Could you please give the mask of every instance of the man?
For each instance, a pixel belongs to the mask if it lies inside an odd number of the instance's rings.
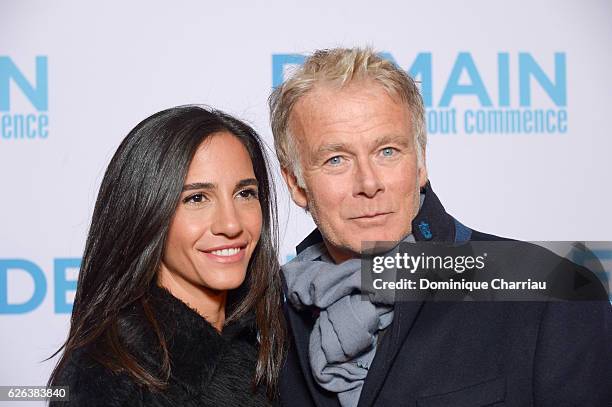
[[[386,406],[575,405],[604,406],[609,400],[610,303],[606,302],[438,302],[422,301],[391,302],[375,296],[368,301],[359,300],[359,259],[364,241],[448,242],[493,241],[499,238],[469,229],[446,213],[428,181],[426,163],[426,139],[423,102],[414,81],[396,66],[367,49],[334,49],[315,52],[295,74],[276,89],[270,97],[271,123],[282,173],[294,202],[311,214],[317,227],[297,248],[298,258],[283,267],[287,301],[285,308],[292,340],[280,388],[283,406]]]

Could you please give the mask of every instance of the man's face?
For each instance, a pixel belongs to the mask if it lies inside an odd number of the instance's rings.
[[[356,82],[340,89],[320,84],[296,103],[291,115],[290,128],[295,140],[299,154],[305,189],[300,188],[291,170],[285,168],[283,172],[295,204],[309,210],[322,234],[329,252],[337,263],[359,254],[363,241],[398,241],[411,232],[411,222],[418,210],[420,186],[425,185],[427,178],[425,166],[419,167],[414,142],[411,117],[406,105],[391,97],[380,85],[370,82]]]

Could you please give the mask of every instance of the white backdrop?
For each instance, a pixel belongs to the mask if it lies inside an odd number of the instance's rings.
[[[319,47],[370,45],[391,55],[402,68],[418,73],[417,79],[431,88],[430,115],[455,109],[457,132],[430,135],[427,150],[427,164],[432,184],[448,211],[473,229],[526,240],[612,240],[611,200],[612,145],[609,98],[612,93],[611,75],[612,3],[605,1],[483,1],[380,2],[345,0],[330,2],[276,1],[224,2],[185,1],[167,2],[135,1],[78,2],[0,0],[0,345],[0,385],[43,385],[55,362],[40,362],[60,346],[66,335],[75,277],[96,195],[105,168],[119,142],[135,124],[152,113],[178,104],[201,103],[220,108],[250,122],[272,146],[266,99],[279,72],[288,70],[277,62],[291,60],[287,55],[308,53]],[[466,112],[478,110],[552,111],[565,117],[561,129],[535,133],[467,134],[463,123]],[[293,253],[293,247],[314,227],[308,217],[289,202],[283,185],[278,184],[283,258]],[[16,134],[15,123],[23,120],[31,125],[22,139]]]

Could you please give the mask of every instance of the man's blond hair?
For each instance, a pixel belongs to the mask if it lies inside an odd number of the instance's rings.
[[[392,62],[382,57],[369,48],[337,48],[318,50],[308,57],[303,65],[295,71],[291,77],[273,91],[269,98],[270,117],[276,152],[282,168],[291,169],[302,188],[303,182],[296,143],[290,131],[290,118],[293,108],[299,99],[307,94],[318,84],[329,84],[341,87],[353,82],[370,80],[382,86],[388,94],[406,104],[410,113],[415,147],[420,165],[422,165],[423,155],[426,144],[426,132],[423,101],[414,80]]]

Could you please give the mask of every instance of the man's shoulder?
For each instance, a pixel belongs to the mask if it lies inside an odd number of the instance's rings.
[[[495,235],[486,233],[473,229],[471,229],[471,236],[470,240],[475,241],[514,241],[514,239],[509,238]]]

